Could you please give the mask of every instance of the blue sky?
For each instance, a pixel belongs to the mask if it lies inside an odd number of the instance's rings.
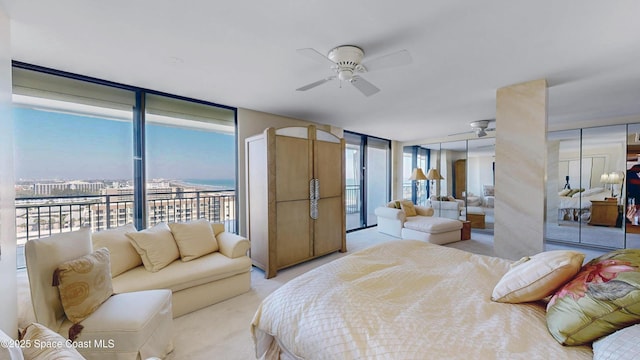
[[[14,108],[15,154],[16,179],[133,179],[132,150],[132,122],[109,120],[21,108]],[[146,129],[147,153],[147,179],[157,178],[178,179],[233,179],[235,175],[235,143],[233,135],[163,126],[149,125]]]

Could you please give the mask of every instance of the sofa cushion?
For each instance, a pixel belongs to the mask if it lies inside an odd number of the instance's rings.
[[[218,250],[218,245],[212,228],[208,220],[204,219],[197,220],[184,223],[170,223],[169,226],[179,250],[182,261],[189,261],[199,257],[213,252]]]
[[[447,218],[437,217],[416,216],[410,218],[408,217],[404,224],[405,228],[417,231],[434,234],[458,230],[462,228],[462,222],[460,221]]]
[[[68,319],[74,323],[78,323],[90,316],[97,308],[113,294],[110,269],[109,252],[107,248],[100,248],[94,252],[79,258],[61,263],[57,269],[54,281],[58,286],[61,300],[64,311]]]
[[[401,208],[407,217],[412,217],[417,215],[413,202],[409,200],[403,200],[400,202]]]
[[[141,257],[145,268],[149,271],[154,272],[158,271],[180,257],[179,251],[170,229],[166,223],[161,222],[149,229],[137,232],[129,233],[125,234],[131,239],[131,243]]]
[[[251,261],[249,257],[245,256],[233,259],[227,257],[218,252],[215,252],[187,262],[175,261],[160,271],[153,273],[149,273],[142,266],[128,271],[113,279],[113,285],[115,293],[120,293],[141,290],[164,288],[174,291],[178,291],[206,283],[229,277],[238,274],[249,271],[251,267]]]
[[[23,330],[21,338],[23,343],[31,345],[22,347],[24,358],[28,360],[49,360],[53,359],[60,360],[81,360],[85,359],[75,348],[72,344],[59,334],[41,324],[35,323],[31,323]]]
[[[92,233],[91,237],[94,249],[105,247],[109,250],[111,265],[111,276],[114,277],[128,270],[136,267],[142,264],[142,260],[125,233],[136,232],[135,226],[131,223],[120,227]]]
[[[58,288],[51,285],[54,271],[61,263],[89,254],[93,251],[91,241],[91,229],[86,227],[76,231],[56,234],[46,238],[35,239],[27,241],[25,245],[25,255],[31,294],[35,316],[39,323],[51,329],[58,329],[65,317],[64,310],[61,303]]]

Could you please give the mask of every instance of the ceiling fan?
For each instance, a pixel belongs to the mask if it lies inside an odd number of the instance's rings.
[[[363,62],[364,52],[360,47],[349,45],[343,45],[334,48],[328,52],[327,57],[314,49],[310,48],[299,49],[296,51],[302,55],[329,66],[330,70],[336,74],[295,89],[298,91],[305,91],[316,87],[330,81],[337,79],[342,82],[348,82],[366,96],[370,96],[380,91],[380,89],[357,74],[376,70],[410,64],[412,60],[410,54],[407,50],[402,50],[379,57],[372,60]]]
[[[483,137],[487,135],[487,131],[494,131],[497,129],[488,127],[490,123],[496,121],[494,120],[476,120],[478,121],[474,121],[469,124],[473,130],[469,131],[460,133],[451,134],[448,136],[451,136],[469,133],[475,133],[477,137]]]

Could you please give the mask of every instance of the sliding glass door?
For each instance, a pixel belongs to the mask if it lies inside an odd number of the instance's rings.
[[[384,204],[389,201],[390,191],[390,141],[356,133],[345,132],[344,137],[346,141],[345,160],[345,175],[346,179],[345,200],[347,223],[347,230],[353,230],[376,225],[377,219],[374,213],[375,208]]]

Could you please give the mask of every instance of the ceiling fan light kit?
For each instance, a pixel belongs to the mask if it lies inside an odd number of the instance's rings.
[[[448,136],[452,136],[459,135],[469,133],[475,133],[477,137],[483,137],[487,135],[487,131],[495,131],[495,128],[488,128],[489,124],[496,120],[476,120],[478,121],[474,121],[469,124],[472,129],[471,131],[461,133],[451,134]]]
[[[312,48],[298,49],[298,53],[323,63],[330,65],[330,69],[337,74],[296,89],[298,91],[305,91],[316,87],[334,79],[350,83],[365,96],[370,96],[380,91],[380,89],[357,74],[367,72],[367,66],[363,65],[364,52],[361,48],[353,45],[343,45],[331,49],[326,57]],[[407,50],[402,50],[376,59],[370,62],[374,68],[382,68],[391,67],[409,64],[412,60]]]

